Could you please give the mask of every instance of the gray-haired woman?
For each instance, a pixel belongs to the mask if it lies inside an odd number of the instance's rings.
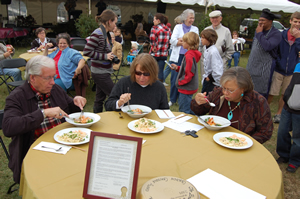
[[[192,101],[191,104],[191,110],[197,115],[204,115],[207,113],[220,116],[227,118],[232,122],[231,126],[251,136],[262,144],[271,138],[273,130],[273,126],[270,109],[267,100],[257,92],[253,90],[253,85],[251,77],[248,71],[241,67],[235,67],[229,69],[223,73],[220,81],[221,87],[217,87],[206,96],[206,93],[198,93]],[[205,98],[217,105],[214,107],[210,107]]]
[[[170,41],[170,42],[172,46],[172,52],[169,59],[170,63],[173,63],[179,66],[180,66],[185,53],[188,51],[182,47],[183,43],[183,42],[182,38],[185,33],[190,32],[194,32],[198,34],[199,36],[199,29],[195,26],[191,25],[193,24],[195,19],[195,15],[194,10],[190,9],[185,9],[181,15],[183,23],[182,24],[178,24],[174,27]],[[178,73],[174,70],[172,70],[171,75],[171,82],[170,97],[169,106],[172,106],[177,100],[179,93],[177,88],[175,85],[176,80]]]

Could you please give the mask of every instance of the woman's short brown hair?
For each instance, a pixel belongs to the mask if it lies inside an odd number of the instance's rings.
[[[151,73],[150,74],[150,85],[151,85],[158,80],[158,66],[157,62],[150,54],[146,53],[141,53],[136,57],[132,63],[130,68],[130,72],[131,80],[135,82],[136,82],[135,74],[137,66],[140,65],[142,71]]]
[[[68,33],[61,33],[57,35],[56,40],[57,46],[59,44],[59,40],[61,39],[65,39],[70,47],[71,43],[70,36]]]
[[[95,17],[97,23],[98,21],[99,25],[102,24],[107,25],[105,24],[109,21],[114,21],[117,16],[112,10],[107,9],[105,10],[101,13],[102,14]]]
[[[183,38],[183,41],[187,43],[189,45],[190,49],[194,50],[198,49],[199,45],[199,35],[194,32],[188,32],[184,34],[182,40]]]
[[[248,71],[244,68],[238,66],[236,67],[232,67],[224,72],[220,79],[220,83],[222,87],[227,81],[236,80],[236,82],[239,88],[244,90],[245,93],[253,91],[253,84],[252,79]]]
[[[200,35],[210,42],[210,46],[211,45],[215,44],[218,38],[218,36],[215,30],[211,29],[206,29],[202,31]]]
[[[44,31],[46,35],[46,31],[45,28],[41,27],[40,27],[38,28],[37,28],[35,32],[35,33],[37,37],[39,33]]]

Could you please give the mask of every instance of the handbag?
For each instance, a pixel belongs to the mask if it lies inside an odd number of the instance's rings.
[[[287,106],[288,105],[290,109],[296,110],[300,110],[300,84],[295,84],[291,95],[287,102]]]
[[[245,50],[244,49],[244,44],[242,43],[236,43],[234,46],[234,50],[238,52]]]

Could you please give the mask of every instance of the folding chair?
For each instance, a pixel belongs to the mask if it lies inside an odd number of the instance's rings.
[[[77,50],[79,51],[83,51],[84,48],[86,43],[87,43],[86,39],[82,38],[72,38],[71,41],[71,46],[72,48]]]
[[[0,141],[3,149],[5,153],[8,160],[9,160],[10,156],[6,147],[1,136],[0,137]],[[18,188],[12,189],[17,183],[13,183],[9,188],[7,192],[7,194],[10,194],[17,190],[18,190]],[[0,110],[0,130],[2,130],[2,122],[4,114],[4,110]]]
[[[24,31],[24,29],[20,27],[13,27],[13,29],[15,36],[14,38],[15,44],[19,44],[22,45],[20,46],[27,45],[27,40],[26,42],[27,35]],[[17,36],[16,36],[16,32],[17,32],[21,35]]]
[[[21,85],[25,82],[25,80],[19,81],[8,81],[9,79],[12,80],[12,78],[11,77],[4,74],[4,68],[18,68],[24,66],[26,66],[26,60],[21,58],[18,58],[14,59],[5,59],[0,62],[0,66],[2,74],[1,72],[0,76],[2,80],[3,80],[7,87],[9,93],[17,87]]]

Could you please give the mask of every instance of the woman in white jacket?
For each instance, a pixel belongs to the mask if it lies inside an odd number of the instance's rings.
[[[197,27],[192,25],[193,24],[195,19],[195,15],[194,10],[190,9],[187,9],[183,11],[182,16],[183,23],[182,24],[178,24],[174,27],[170,42],[172,46],[172,52],[170,56],[170,63],[173,63],[180,66],[183,58],[187,50],[182,47],[183,43],[182,38],[185,33],[190,32],[194,32],[198,34],[199,36],[199,31]],[[177,101],[178,95],[178,90],[175,84],[178,73],[174,70],[172,70],[171,75],[171,82],[170,97],[169,106],[171,106]]]

